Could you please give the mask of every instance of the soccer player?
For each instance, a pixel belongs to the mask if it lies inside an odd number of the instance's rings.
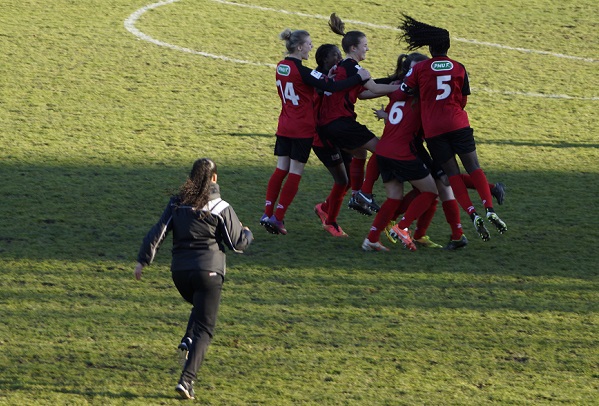
[[[381,176],[385,187],[387,198],[376,215],[369,233],[363,242],[362,247],[363,251],[389,251],[380,242],[380,235],[400,206],[404,196],[403,189],[403,183],[408,181],[420,192],[413,200],[400,221],[391,229],[391,235],[400,240],[409,250],[413,251],[417,249],[410,235],[409,228],[413,221],[422,216],[436,204],[438,193],[435,181],[423,161],[415,154],[414,147],[415,138],[421,130],[420,107],[416,97],[410,96],[398,89],[389,95],[389,103],[385,110],[386,114],[385,127],[381,138],[376,147],[376,157]],[[415,53],[408,56],[408,63],[415,64],[428,59],[425,55]],[[427,242],[431,241],[426,237]]]
[[[312,149],[318,158],[332,175],[334,183],[328,196],[324,202],[315,205],[314,211],[320,219],[324,230],[328,231],[333,237],[346,237],[348,236],[337,223],[337,218],[345,195],[350,186],[348,176],[352,155],[329,143],[323,143],[318,135],[314,137]],[[332,44],[323,44],[317,50],[315,56],[317,66],[316,70],[323,73],[327,73],[338,63],[342,60],[341,52],[337,46]],[[321,103],[324,96],[324,92],[317,89],[315,105],[318,112]]]
[[[464,167],[469,174],[486,210],[486,217],[502,234],[507,231],[507,226],[494,211],[491,192],[485,174],[479,165],[473,133],[469,123],[468,116],[464,109],[470,90],[467,72],[462,64],[447,57],[447,52],[450,47],[450,36],[447,30],[422,23],[406,15],[399,28],[403,31],[401,38],[407,42],[409,51],[428,45],[432,58],[417,65],[405,76],[401,89],[408,94],[418,93],[420,98],[422,119],[425,140],[433,159],[439,163],[447,175],[457,201],[470,217],[477,232],[484,241],[488,241],[490,236],[482,217],[478,215],[470,198],[464,181],[460,176],[460,170],[455,156],[458,155]]]
[[[195,162],[187,180],[181,187],[179,193],[171,198],[159,220],[146,235],[140,248],[134,273],[136,279],[141,280],[144,267],[152,263],[159,248],[171,230],[173,234],[173,242],[171,268],[172,278],[176,287],[183,298],[193,305],[185,335],[179,347],[190,350],[178,383],[175,389],[183,399],[194,399],[193,384],[213,336],[226,268],[225,247],[240,253],[249,246],[253,239],[251,231],[242,225],[232,207],[220,197],[220,190],[217,181],[217,167],[213,161],[204,157]]]
[[[315,99],[315,88],[330,92],[338,91],[354,86],[359,86],[364,81],[371,78],[368,70],[361,70],[338,81],[329,80],[326,75],[301,65],[303,60],[307,60],[313,45],[308,31],[284,29],[279,38],[284,41],[289,55],[276,65],[276,83],[281,101],[281,112],[279,116],[274,153],[278,157],[276,168],[269,180],[267,188],[264,212],[259,222],[272,234],[287,234],[284,222],[285,213],[296,195],[304,168],[309,156],[313,140],[316,134]],[[274,204],[279,199],[275,210]]]
[[[368,151],[374,153],[378,139],[367,127],[357,122],[354,107],[359,96],[365,89],[381,96],[395,91],[399,86],[395,85],[377,84],[370,79],[367,83],[357,85],[340,92],[325,95],[319,112],[318,127],[318,132],[322,140],[331,143],[352,154],[353,158],[350,167],[350,178],[352,193],[348,206],[366,215],[372,215],[372,210],[368,204],[359,204],[353,196],[361,189],[364,182],[373,184],[378,175],[378,171],[376,157],[371,156],[367,166],[365,179],[364,168]],[[334,13],[330,16],[329,25],[333,32],[343,37],[341,44],[346,57],[337,65],[335,80],[341,80],[354,75],[363,68],[358,63],[364,60],[369,49],[366,35],[359,31],[353,31],[345,32],[345,23]],[[378,209],[377,205],[370,199],[373,208]]]

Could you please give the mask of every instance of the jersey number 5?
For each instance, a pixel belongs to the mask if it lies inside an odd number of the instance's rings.
[[[400,123],[403,118],[403,113],[402,109],[405,105],[405,101],[396,101],[391,107],[389,113],[389,118],[388,116],[389,123],[395,125]]]
[[[295,93],[293,83],[291,82],[286,82],[284,89],[281,81],[277,79],[276,83],[280,91],[283,102],[286,103],[286,100],[290,100],[295,107],[299,104],[300,97]]]
[[[437,76],[437,90],[441,90],[442,92],[443,93],[436,95],[436,100],[441,100],[445,99],[449,96],[451,92],[451,88],[449,84],[448,83],[451,79],[451,75],[443,75],[441,76]]]

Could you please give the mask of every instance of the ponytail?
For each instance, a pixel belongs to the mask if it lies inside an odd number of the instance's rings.
[[[343,36],[342,42],[341,42],[343,50],[346,54],[351,52],[351,46],[358,46],[362,38],[367,37],[364,33],[360,31],[353,31],[345,32],[345,23],[334,13],[332,13],[329,20],[329,26],[334,33]]]

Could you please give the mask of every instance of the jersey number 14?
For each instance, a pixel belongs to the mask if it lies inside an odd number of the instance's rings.
[[[276,83],[281,93],[281,97],[284,103],[286,103],[288,99],[296,107],[299,103],[300,97],[295,93],[293,83],[291,82],[286,82],[284,88],[281,80],[277,80]]]

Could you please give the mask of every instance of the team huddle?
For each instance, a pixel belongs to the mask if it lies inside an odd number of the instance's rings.
[[[470,90],[468,76],[464,65],[446,56],[451,44],[448,30],[425,24],[405,15],[400,26],[401,40],[407,42],[409,52],[427,46],[432,57],[416,52],[399,55],[395,72],[389,77],[375,80],[359,63],[364,60],[369,49],[366,35],[359,31],[345,32],[345,24],[333,13],[329,21],[330,30],[342,37],[341,45],[346,58],[334,44],[323,44],[316,52],[317,68],[313,70],[301,64],[308,59],[313,46],[308,31],[286,29],[280,34],[289,54],[276,66],[276,81],[282,105],[278,123],[274,153],[277,157],[277,167],[268,181],[264,211],[259,223],[270,233],[287,235],[284,217],[297,192],[305,165],[312,150],[332,175],[334,182],[328,197],[314,208],[325,230],[335,237],[348,237],[336,221],[346,193],[351,190],[348,207],[366,215],[376,214],[369,232],[362,244],[363,251],[389,251],[379,240],[383,231],[392,243],[400,242],[412,252],[421,247],[455,250],[466,246],[468,242],[461,225],[460,207],[468,214],[478,235],[485,241],[491,239],[484,218],[503,235],[508,229],[493,208],[493,197],[502,205],[506,190],[502,183],[489,184],[485,174],[479,165],[473,133],[465,108]],[[381,139],[357,121],[354,106],[358,99],[369,99],[388,95],[389,102],[385,108],[373,109],[377,118],[386,120]],[[433,242],[426,233],[437,209],[439,199],[451,232],[450,241],[444,246]],[[373,187],[379,176],[383,182],[387,199],[379,206],[373,198]],[[475,189],[480,197],[485,213],[477,213],[468,193],[468,188]],[[409,182],[413,189],[404,194],[404,182]],[[461,175],[456,155],[467,173]],[[414,232],[409,231],[414,222]]]

